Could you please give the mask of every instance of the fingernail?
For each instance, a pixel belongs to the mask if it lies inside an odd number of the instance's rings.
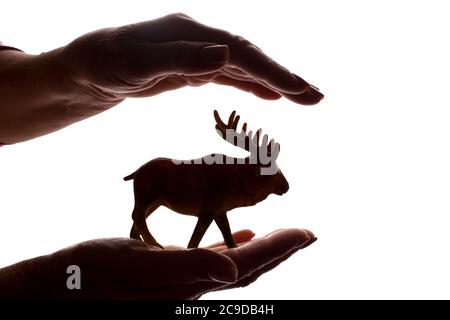
[[[325,94],[321,93],[319,88],[311,84],[310,83],[310,88],[309,90],[313,95],[319,99],[319,101],[323,99]]]
[[[302,88],[305,90],[307,90],[310,86],[310,84],[300,77],[298,75],[294,74],[293,75],[296,79],[301,87]]]
[[[304,242],[297,248],[302,249],[303,249],[307,247],[316,241],[317,241],[317,237],[314,237],[310,238]]]
[[[303,229],[304,232],[311,238],[317,239],[316,238],[316,237],[313,232],[307,229]]]
[[[228,61],[229,59],[229,51],[228,46],[224,45],[209,45],[211,46],[206,46],[201,49],[200,52],[200,57],[201,61],[205,64],[222,64]]]
[[[314,95],[320,98],[320,100],[323,99],[324,95],[321,93],[319,88],[311,84],[310,84],[297,75],[295,74],[292,75],[297,79],[300,84],[304,89],[314,93]]]
[[[321,101],[324,97],[324,94],[319,91],[318,91],[316,88],[315,93],[320,99]]]
[[[211,279],[211,280],[220,282],[225,283],[233,283],[237,281],[237,271],[234,269],[227,267],[219,266],[215,266],[208,274],[208,275]]]

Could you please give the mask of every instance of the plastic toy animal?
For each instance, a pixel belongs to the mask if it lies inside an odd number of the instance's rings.
[[[133,224],[130,234],[131,238],[142,239],[149,245],[154,245],[162,247],[149,232],[146,222],[147,217],[161,205],[181,214],[190,215],[199,218],[187,248],[196,248],[213,220],[218,225],[227,246],[231,248],[236,246],[230,228],[226,212],[239,207],[252,206],[265,199],[272,193],[279,195],[286,193],[289,188],[289,184],[275,163],[281,147],[272,140],[268,144],[268,138],[265,134],[260,145],[261,128],[253,136],[251,131],[247,133],[247,123],[243,125],[240,133],[236,131],[239,118],[234,110],[230,116],[227,125],[222,121],[218,113],[214,111],[217,133],[227,141],[250,152],[250,156],[243,158],[234,158],[219,154],[212,154],[199,159],[182,161],[165,158],[157,158],[146,163],[133,173],[124,178],[125,182],[134,178],[134,186],[135,206],[132,214]]]

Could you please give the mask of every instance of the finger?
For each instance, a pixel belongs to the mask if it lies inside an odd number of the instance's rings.
[[[310,238],[316,238],[313,232],[307,229],[300,229],[303,231],[307,233]],[[279,228],[281,229],[277,229],[271,232],[264,237],[269,237],[276,233],[286,230],[287,229],[283,229]],[[295,229],[293,230],[297,230],[299,229]]]
[[[128,97],[148,97],[160,94],[164,92],[169,91],[175,90],[187,86],[200,86],[212,81],[219,73],[207,73],[207,74],[195,76],[174,75],[164,76],[158,81],[152,81],[151,85],[143,87],[143,88],[127,94]]]
[[[290,94],[282,92],[278,92],[280,94],[290,100],[296,103],[306,105],[311,105],[319,103],[323,99],[324,95],[318,90],[319,89],[311,87],[306,90],[302,93],[298,94]],[[237,68],[231,67],[226,65],[221,72],[227,75],[231,78],[243,81],[251,81],[248,75],[244,72]],[[272,88],[269,83],[260,80],[260,85],[274,92],[277,92],[275,88]]]
[[[248,276],[254,272],[254,271],[263,267],[285,255],[293,249],[302,245],[311,240],[310,233],[304,230],[298,229],[288,229],[275,232],[263,238],[254,240],[237,248],[229,249],[222,252],[233,260],[238,269],[238,280]]]
[[[265,83],[270,87],[281,92],[293,94],[299,94],[312,87],[305,80],[293,74],[274,60],[265,54],[257,47],[247,40],[241,37],[229,34],[228,32],[204,26],[204,30],[199,33],[200,39],[197,35],[192,39],[203,40],[209,39],[215,42],[227,45],[229,49],[229,63],[225,66],[236,69],[241,69],[248,77],[257,81]]]
[[[324,97],[324,95],[318,91],[310,89],[309,89],[304,92],[300,94],[290,94],[282,93],[283,96],[288,99],[296,103],[302,104],[305,105],[313,105],[319,103]]]
[[[216,281],[226,283],[236,282],[237,276],[237,270],[235,265],[232,260],[225,256],[210,250],[204,249],[180,250],[162,250],[158,251],[141,249],[136,251],[135,254],[123,270],[118,270],[120,275],[127,274],[129,277],[128,281],[131,286],[138,288],[154,288],[162,285],[186,283],[191,283],[202,280],[209,281]]]
[[[233,238],[234,239],[236,243],[246,242],[252,239],[255,235],[256,234],[252,231],[248,229],[244,229],[236,232],[232,234]],[[211,249],[226,245],[224,241],[221,241],[206,247],[206,248]]]
[[[184,79],[178,76],[166,76],[164,79],[147,88],[127,94],[127,97],[132,97],[136,98],[143,97],[148,97],[160,94],[164,92],[175,90],[184,87],[188,85]]]
[[[175,75],[169,76],[165,76],[162,80],[155,82],[150,86],[142,89],[127,93],[127,97],[147,97],[159,94],[164,92],[178,89],[187,86],[200,86],[205,84],[211,82],[223,85],[232,86],[241,90],[252,93],[261,98],[271,100],[279,99],[281,95],[261,85],[250,80],[242,81],[238,80],[216,73],[188,77],[186,76],[179,76]]]
[[[300,250],[305,248],[315,242],[318,239],[314,237],[308,241],[301,245],[293,249],[284,255],[279,258],[274,260],[268,264],[260,268],[255,270],[254,272],[247,276],[240,279],[236,282],[231,284],[222,286],[222,289],[231,289],[240,287],[244,287],[254,282],[262,275],[270,271],[289,258],[294,254]]]
[[[299,94],[310,88],[310,84],[300,77],[296,76],[283,66],[265,54],[262,50],[246,39],[242,37],[234,35],[222,30],[213,28],[207,26],[203,26],[203,31],[198,33],[205,36],[201,39],[209,39],[214,42],[226,44],[229,48],[230,56],[230,66],[234,66],[244,71],[250,77],[256,80],[266,83],[271,87],[279,91],[292,94]]]
[[[252,93],[256,96],[263,99],[270,100],[276,100],[282,97],[280,94],[264,86],[254,82],[237,80],[226,76],[217,76],[212,82],[223,85],[231,86],[238,89],[248,92]]]
[[[205,281],[200,281],[188,286],[184,285],[180,285],[178,290],[184,294],[184,295],[189,296],[193,299],[199,298],[200,296],[209,292],[230,289],[248,286],[250,284],[254,282],[262,275],[270,271],[286,260],[298,251],[312,244],[316,239],[314,235],[309,230],[304,230],[311,236],[310,240],[295,248],[291,250],[284,255],[274,260],[268,264],[256,270],[249,275],[240,279],[236,283],[226,284],[216,283]]]
[[[208,292],[234,288],[237,287],[243,287],[255,281],[258,277],[274,268],[299,250],[309,245],[315,241],[314,235],[309,230],[303,230],[311,239],[287,252],[282,256],[271,261],[271,262],[256,270],[247,276],[240,279],[235,283],[227,284],[219,282],[209,281],[198,281],[188,284],[178,284],[161,286],[154,291],[136,291],[129,292],[125,295],[121,293],[120,297],[125,297],[129,299],[196,299]],[[236,240],[249,241],[253,233],[249,230],[242,230],[235,233],[234,236]],[[274,237],[279,237],[282,232],[286,237],[289,233],[292,235],[297,235],[297,232],[290,232],[286,233],[286,230],[280,230],[268,235],[267,239]],[[218,243],[212,246],[221,245]]]
[[[147,63],[142,63],[146,71],[153,75],[168,75],[172,74],[195,75],[199,75],[213,72],[221,69],[229,60],[229,51],[228,46],[209,42],[177,41],[154,44],[141,43],[141,52],[139,60],[147,60]]]
[[[234,67],[230,65],[228,65],[224,67],[223,70],[230,74],[241,77],[246,77],[244,78],[248,79],[248,74],[238,68]]]

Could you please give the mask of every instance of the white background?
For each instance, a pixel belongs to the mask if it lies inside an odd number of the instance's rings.
[[[275,59],[320,88],[327,97],[318,107],[298,106],[286,100],[268,102],[230,88],[210,85],[199,88],[188,88],[146,99],[128,100],[116,108],[51,135],[0,149],[0,266],[50,252],[74,243],[93,238],[128,235],[133,204],[132,185],[121,178],[154,157],[194,158],[213,152],[243,155],[240,151],[219,139],[214,130],[212,110],[217,107],[224,115],[236,108],[252,128],[261,127],[281,144],[279,163],[292,188],[284,197],[273,196],[254,207],[234,210],[229,215],[233,231],[250,227],[260,236],[280,227],[305,227],[314,231],[320,240],[247,288],[211,294],[205,298],[266,298],[270,299],[351,298],[450,298],[450,259],[448,246],[450,242],[450,159],[449,50],[448,31],[450,27],[447,1],[150,1],[9,1],[1,7],[0,39],[31,53],[39,53],[65,44],[83,33],[100,28],[141,21],[181,10],[200,21],[247,37]],[[155,236],[161,243],[186,245],[196,220],[161,208],[148,221]],[[211,226],[202,244],[221,239],[217,227]]]

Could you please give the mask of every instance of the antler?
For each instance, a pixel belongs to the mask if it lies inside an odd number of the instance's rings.
[[[247,132],[247,123],[244,123],[240,133],[237,132],[237,128],[240,117],[234,110],[230,115],[227,124],[224,123],[215,109],[214,112],[214,116],[216,123],[215,127],[220,136],[228,142],[249,152],[253,155],[259,156],[259,150],[265,148],[267,156],[268,156],[275,160],[279,153],[281,146],[272,139],[268,144],[268,136],[266,133],[263,137],[261,145],[260,144],[260,137],[263,129],[258,129],[254,135],[252,131]]]

